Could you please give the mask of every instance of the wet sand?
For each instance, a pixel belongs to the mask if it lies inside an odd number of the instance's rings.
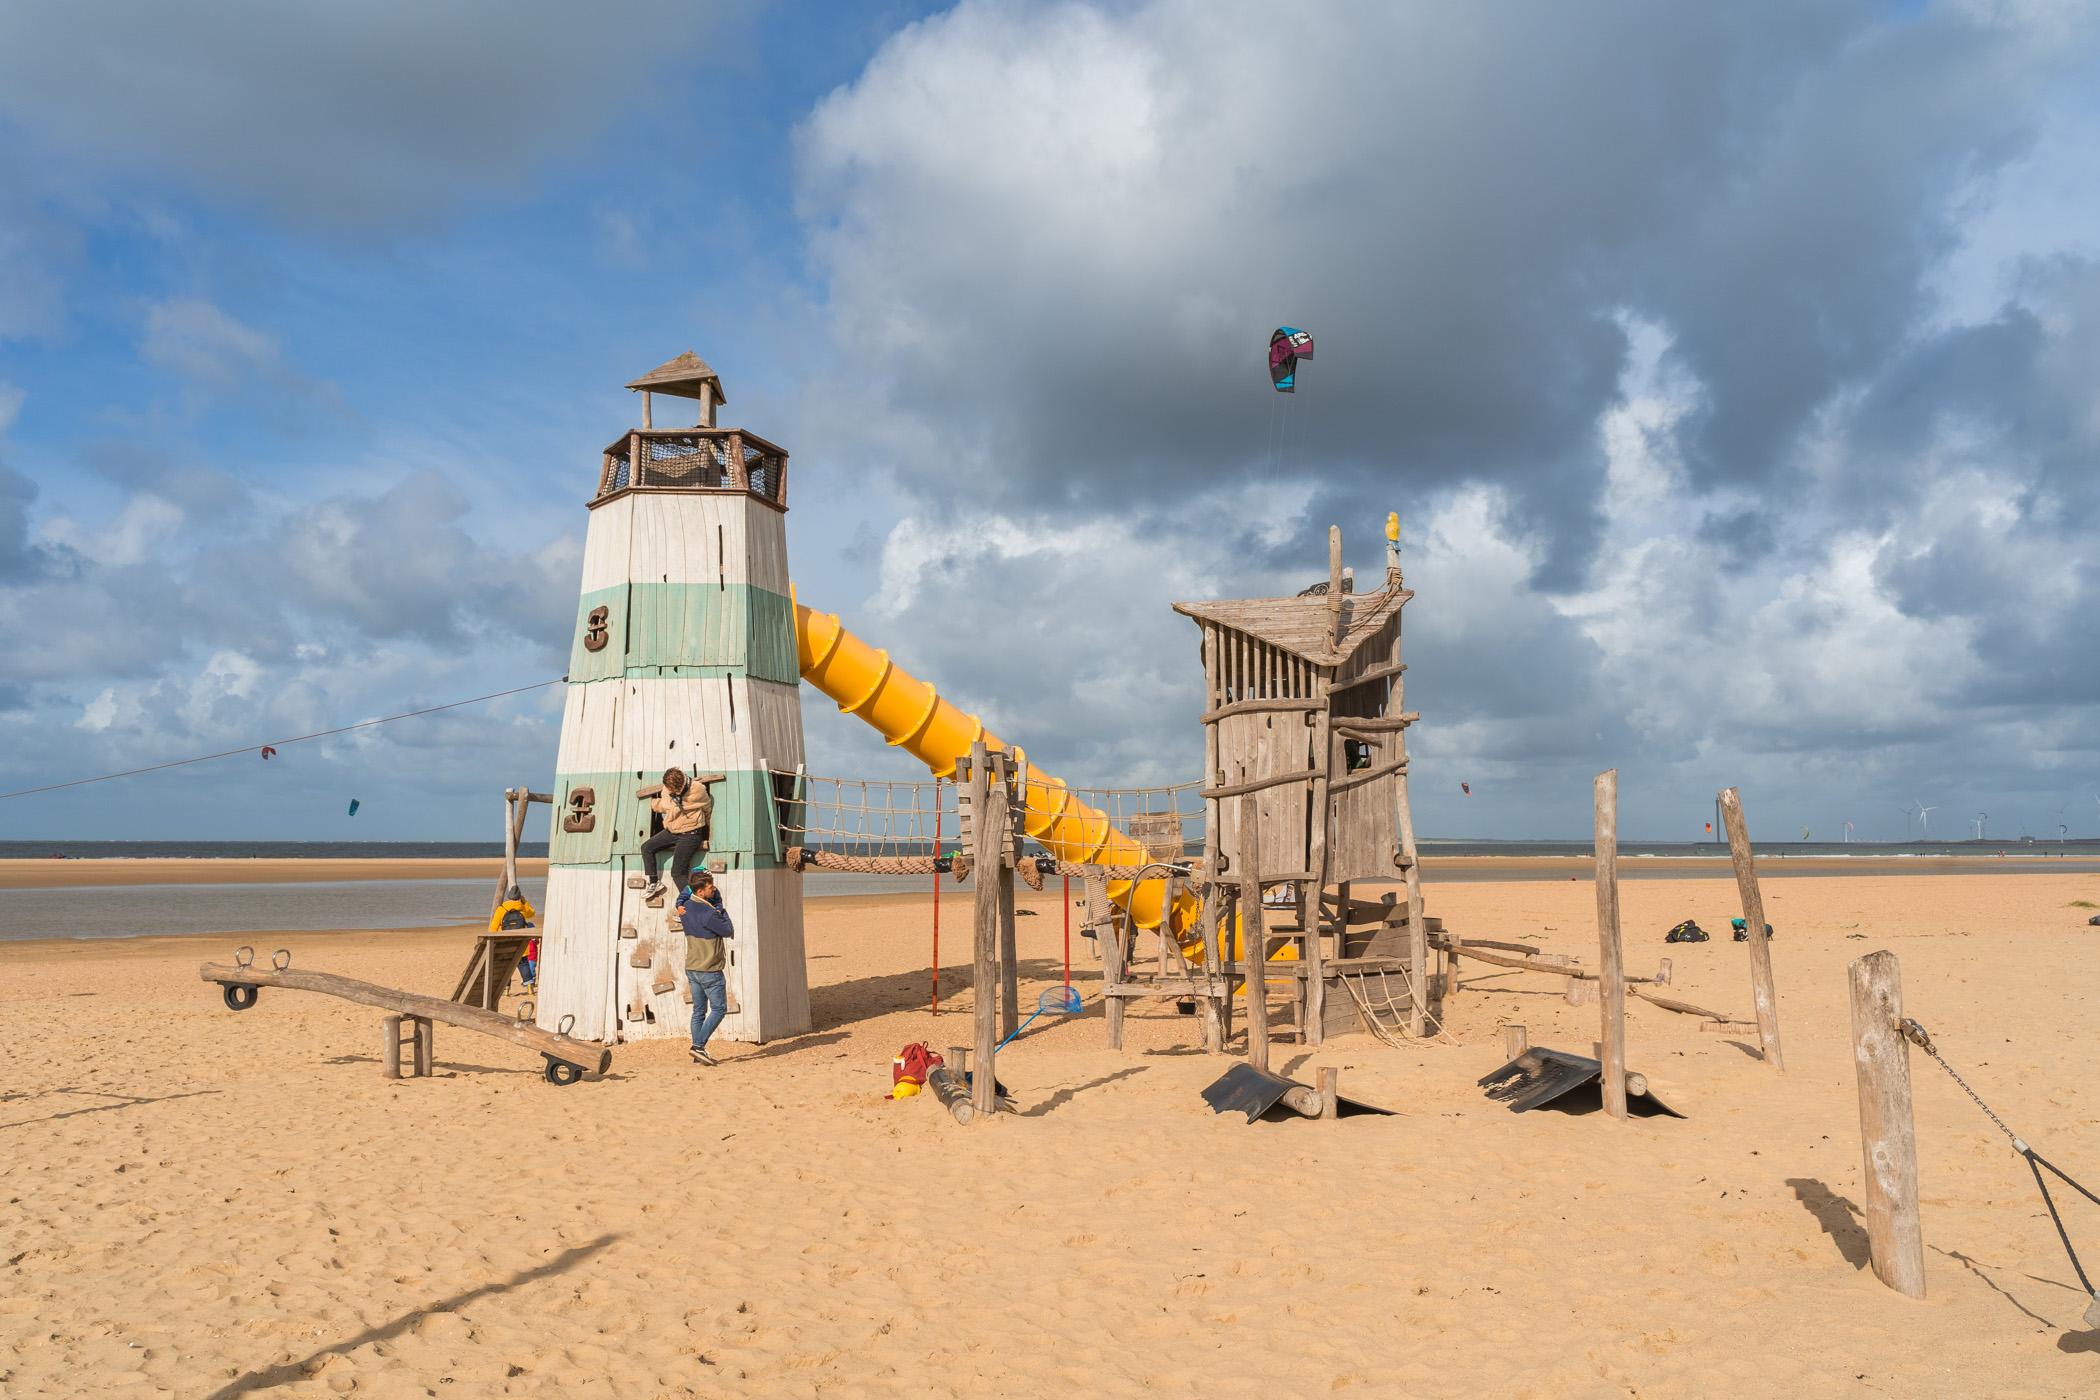
[[[1883,875],[1770,884],[1787,1073],[1774,1073],[1747,1043],[1637,1001],[1628,1008],[1630,1059],[1687,1120],[1507,1112],[1473,1084],[1501,1062],[1501,1025],[1523,1022],[1535,1044],[1587,1050],[1599,1008],[1567,1006],[1553,978],[1468,967],[1443,1039],[1391,1049],[1359,1036],[1276,1057],[1293,1074],[1340,1066],[1343,1089],[1406,1116],[1254,1125],[1211,1116],[1197,1095],[1226,1063],[1195,1050],[1195,1025],[1165,1002],[1139,1004],[1123,1054],[1105,1049],[1097,1000],[1075,1019],[1042,1018],[999,1062],[1021,1113],[960,1129],[928,1098],[888,1101],[889,1059],[905,1042],[970,1039],[965,902],[943,905],[943,1015],[928,1014],[929,907],[923,896],[813,900],[807,911],[815,1029],[696,1068],[676,1042],[618,1048],[609,1079],[557,1090],[517,1047],[440,1025],[435,1079],[386,1082],[378,1072],[379,1012],[320,996],[265,990],[256,1009],[233,1014],[195,971],[237,940],[209,936],[0,946],[0,1008],[12,1052],[0,1102],[0,1391],[10,1396],[1153,1395],[2090,1395],[2100,1388],[2100,1341],[2025,1169],[1975,1107],[1922,1056],[1913,1055],[1930,1299],[1904,1301],[1867,1273],[1844,965],[1881,946],[1900,955],[1908,1008],[2005,1119],[2076,1177],[2100,1177],[2100,1115],[2085,1054],[2100,1026],[2100,930],[2085,927],[2100,876],[2037,874],[2021,880]],[[1748,1014],[1747,949],[1727,941],[1665,947],[1661,933],[1684,916],[1726,931],[1733,884],[1711,879],[1633,882],[1622,892],[1630,970],[1669,956],[1686,1000]],[[1437,884],[1432,908],[1456,931],[1596,959],[1590,884],[1553,880]],[[286,935],[299,963],[443,995],[463,967],[471,935],[449,930]],[[1057,983],[1063,950],[1058,899],[1022,892],[1023,1004]],[[2100,1246],[2100,1211],[2070,1207],[2073,1238]],[[1074,982],[1091,994],[1097,966],[1074,938]]]
[[[317,859],[147,859],[80,860],[28,859],[0,860],[0,890],[159,884],[304,883],[373,880],[485,878],[493,882],[502,865],[500,859],[393,859],[371,858]],[[545,876],[547,863],[545,856],[520,859],[520,875]]]

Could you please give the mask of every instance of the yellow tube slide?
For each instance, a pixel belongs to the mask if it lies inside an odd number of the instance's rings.
[[[817,613],[795,601],[794,609],[800,676],[835,702],[841,712],[857,716],[928,767],[935,776],[953,778],[958,763],[981,738],[989,750],[1011,750],[1023,773],[1025,833],[1059,861],[1135,867],[1149,859],[1137,841],[1114,828],[1106,814],[1075,798],[1064,783],[1027,762],[1025,753],[985,729],[980,720],[941,698],[934,687],[897,666],[888,655],[844,629],[837,615]],[[1171,919],[1168,930],[1188,956],[1201,957],[1200,901],[1188,893],[1179,894],[1171,911],[1164,911],[1165,879],[1111,881],[1106,893],[1140,928],[1159,929],[1163,916]]]

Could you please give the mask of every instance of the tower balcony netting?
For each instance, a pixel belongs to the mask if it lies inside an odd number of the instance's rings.
[[[628,489],[744,491],[784,507],[787,452],[761,438],[740,429],[689,427],[636,430],[612,443],[605,451],[598,492],[600,498]]]

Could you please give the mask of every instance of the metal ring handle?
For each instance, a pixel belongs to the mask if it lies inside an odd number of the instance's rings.
[[[522,1023],[531,1023],[536,1017],[536,1001],[529,998],[519,1000],[514,1013],[516,1020]]]
[[[562,1016],[557,1023],[556,1033],[565,1036],[569,1034],[575,1025],[576,1018],[573,1012]]]
[[[281,948],[272,953],[272,965],[279,972],[289,969],[292,961],[292,956],[289,950]]]
[[[254,950],[252,946],[244,945],[235,950],[234,959],[237,967],[247,967],[251,965],[254,957]]]

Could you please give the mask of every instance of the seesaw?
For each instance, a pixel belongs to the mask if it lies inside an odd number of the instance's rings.
[[[207,963],[200,967],[200,980],[221,984],[224,1004],[235,1012],[253,1007],[263,986],[316,992],[376,1007],[396,1014],[386,1017],[382,1064],[388,1078],[400,1078],[401,1021],[413,1022],[413,1076],[427,1076],[431,1073],[432,1024],[437,1021],[514,1043],[544,1056],[546,1081],[559,1086],[573,1084],[586,1073],[604,1074],[611,1064],[610,1048],[537,1027],[528,1019],[515,1019],[468,1005],[373,984],[335,974],[291,969],[291,953],[278,949],[269,968],[254,966],[252,949],[237,949],[235,965]]]

